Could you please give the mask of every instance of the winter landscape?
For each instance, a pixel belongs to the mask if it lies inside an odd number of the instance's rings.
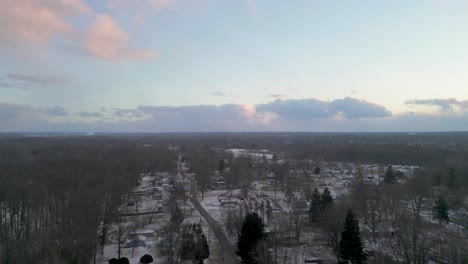
[[[2,137],[2,195],[0,200],[2,236],[0,251],[3,264],[15,260],[25,263],[49,251],[49,256],[33,263],[242,263],[332,263],[348,261],[355,263],[461,263],[467,260],[468,218],[463,148],[468,140],[468,135],[460,134],[450,150],[442,143],[449,134],[425,134],[432,142],[430,147],[414,143],[411,136],[405,136],[401,143],[386,143],[387,136],[369,139],[364,143],[341,143],[341,139],[329,143],[330,152],[323,155],[324,145],[303,141],[309,138],[321,139],[326,135],[284,135],[280,133],[267,135],[274,141],[266,140],[266,135],[246,134],[236,140],[222,134],[198,134],[179,136],[106,136],[26,138]],[[444,159],[428,163],[418,157],[422,149],[435,160]],[[228,139],[227,143],[210,145],[220,138]],[[385,158],[375,156],[386,148]],[[355,138],[355,133],[339,136]],[[298,151],[296,144],[303,148]]]
[[[0,264],[438,264],[468,264],[468,0],[25,0],[0,0]]]

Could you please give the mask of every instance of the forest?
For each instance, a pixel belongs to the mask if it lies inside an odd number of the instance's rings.
[[[430,133],[417,136],[403,133],[389,134],[261,133],[182,133],[178,134],[106,134],[91,136],[67,135],[51,135],[31,138],[17,133],[0,136],[0,263],[96,263],[96,258],[107,244],[111,225],[120,219],[118,209],[133,188],[139,184],[140,176],[157,171],[193,175],[202,205],[206,195],[224,189],[230,198],[237,196],[251,204],[247,208],[256,216],[225,207],[224,229],[228,236],[241,236],[243,217],[261,217],[267,226],[279,221],[289,228],[292,245],[303,243],[305,231],[319,230],[331,251],[339,255],[343,221],[349,225],[352,233],[359,229],[358,221],[367,228],[364,237],[368,242],[386,246],[392,254],[385,254],[375,249],[367,249],[375,263],[388,263],[391,259],[411,263],[426,263],[429,252],[435,256],[446,254],[451,247],[452,260],[463,261],[464,244],[448,235],[435,239],[434,234],[443,234],[442,223],[448,223],[448,210],[455,211],[465,207],[468,187],[467,149],[468,135],[463,133],[445,134]],[[318,183],[325,167],[337,162],[341,164],[354,164],[356,174],[349,187],[349,194],[340,197]],[[246,246],[264,257],[255,261],[262,263],[277,262],[279,251],[284,245],[274,244],[270,233],[268,242]],[[282,215],[273,211],[273,203],[251,203],[250,194],[262,183],[275,198],[274,203],[286,205],[288,214]],[[366,164],[379,164],[387,169],[380,172],[383,180],[379,185],[369,184],[362,171]],[[382,223],[391,222],[391,230],[404,230],[413,236],[391,236],[386,245],[380,242],[377,232]],[[247,149],[252,152],[271,153],[271,160],[265,157],[256,160],[250,156],[236,156],[227,149]],[[400,172],[392,170],[391,164],[418,166],[411,179],[404,180]],[[432,210],[438,225],[422,221],[425,210]],[[188,198],[181,184],[179,195],[185,204]],[[240,255],[245,263],[254,263],[252,255]],[[306,215],[302,216],[301,202],[307,203]],[[468,228],[468,218],[457,224]],[[408,245],[418,248],[408,252]],[[185,164],[186,172],[181,169],[181,164]],[[430,228],[434,233],[422,232]]]

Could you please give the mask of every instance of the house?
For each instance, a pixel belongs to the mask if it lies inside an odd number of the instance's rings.
[[[141,237],[146,237],[146,238],[150,237],[154,237],[155,235],[155,231],[151,229],[147,229],[143,230],[136,230],[129,234],[136,237],[136,236]]]
[[[129,241],[125,243],[124,248],[142,247],[146,247],[146,241],[138,239],[134,239],[134,240]]]
[[[322,264],[323,262],[323,260],[319,258],[311,257],[307,258],[305,258],[304,261],[304,263]]]

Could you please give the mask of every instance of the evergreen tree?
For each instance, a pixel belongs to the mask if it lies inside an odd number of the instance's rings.
[[[396,177],[395,173],[391,165],[387,168],[385,175],[384,176],[384,182],[387,183],[392,183],[390,184],[396,183],[397,180]]]
[[[244,264],[251,264],[255,263],[253,253],[255,247],[258,241],[264,237],[264,224],[261,218],[254,212],[247,214],[242,226],[240,235],[238,239],[238,248],[236,253],[240,256]]]
[[[328,208],[328,206],[330,206],[333,201],[333,197],[331,195],[330,191],[327,186],[323,191],[321,199],[322,200],[323,208],[324,209]]]
[[[319,217],[321,213],[322,207],[323,209],[323,204],[321,196],[318,190],[315,187],[313,194],[311,198],[309,209],[309,218],[310,222],[312,222],[316,221]]]
[[[320,174],[321,170],[320,167],[317,166],[316,168],[315,166],[314,173],[316,175]]]
[[[196,246],[196,250],[195,261],[200,264],[203,264],[204,260],[208,258],[210,253],[209,250],[209,246],[205,235],[203,234],[201,234],[201,235],[197,241]]]
[[[364,262],[366,260],[366,256],[364,252],[364,248],[359,229],[359,224],[357,220],[351,210],[349,210],[343,224],[343,230],[341,234],[341,239],[339,245],[339,255],[341,260],[347,262],[355,263],[359,264]]]
[[[140,262],[138,263],[144,264],[148,264],[153,262],[153,257],[150,255],[146,254],[140,258]]]
[[[129,259],[125,257],[123,257],[119,259],[117,263],[120,264],[130,264]]]
[[[219,173],[223,173],[226,168],[226,165],[224,159],[220,160],[220,161],[218,165],[218,169]]]
[[[435,203],[434,207],[433,208],[433,212],[434,218],[438,220],[440,225],[443,222],[447,223],[449,220],[448,209],[448,205],[444,198],[440,195]]]
[[[171,221],[176,227],[180,227],[181,223],[182,225],[183,219],[184,219],[183,214],[179,207],[177,205],[173,208],[171,216]],[[176,228],[176,232],[178,229],[179,228]]]
[[[182,233],[181,243],[180,241],[179,255],[182,260],[193,260],[195,257],[195,244],[194,235],[190,232],[186,230]]]
[[[272,155],[272,161],[274,162],[278,161],[278,158],[276,153]]]

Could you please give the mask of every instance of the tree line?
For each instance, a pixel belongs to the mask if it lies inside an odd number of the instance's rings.
[[[0,141],[0,217],[0,263],[77,263],[89,263],[107,240],[110,224],[117,216],[116,209],[122,202],[122,198],[137,182],[138,176],[146,169],[167,170],[175,170],[176,155],[163,146],[146,147],[133,139],[101,137],[61,137],[59,138],[17,138]]]

